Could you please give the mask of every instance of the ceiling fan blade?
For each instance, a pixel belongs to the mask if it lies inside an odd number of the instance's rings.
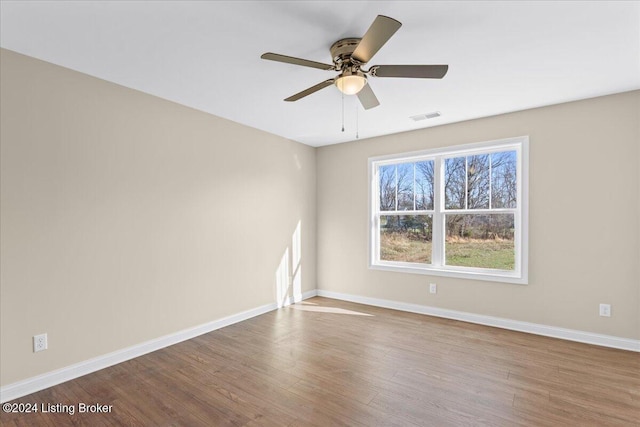
[[[393,35],[401,26],[402,24],[394,19],[382,15],[378,15],[361,40],[351,56],[362,64],[369,62],[371,59],[378,51]]]
[[[320,90],[333,84],[335,79],[329,79],[322,82],[300,92],[285,99],[284,101],[292,102],[300,99],[316,92]]]
[[[332,65],[322,63],[284,55],[269,52],[264,54],[260,57],[263,59],[286,63],[303,66],[315,68],[325,70],[331,70],[335,67]]]
[[[371,67],[372,75],[379,77],[417,78],[432,78],[439,79],[444,77],[448,70],[448,65],[381,65]]]
[[[360,91],[357,95],[360,102],[366,111],[367,110],[373,108],[381,104],[380,103],[369,84],[366,84]]]

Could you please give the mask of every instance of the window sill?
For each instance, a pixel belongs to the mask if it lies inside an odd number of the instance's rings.
[[[382,263],[368,265],[370,269],[375,270],[389,271],[414,274],[459,278],[466,279],[487,281],[508,283],[524,285],[528,284],[528,278],[525,276],[499,270],[491,270],[487,272],[471,271],[466,271],[461,269],[441,268],[409,263],[404,264],[390,263],[388,264]]]

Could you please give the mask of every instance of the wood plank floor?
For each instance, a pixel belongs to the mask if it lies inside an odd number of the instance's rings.
[[[317,297],[243,322],[21,398],[13,402],[74,405],[77,413],[0,414],[2,426],[124,425],[129,426],[446,426],[476,425],[505,426],[640,426],[640,354],[598,347],[510,331]],[[78,414],[78,403],[113,405],[111,414]]]

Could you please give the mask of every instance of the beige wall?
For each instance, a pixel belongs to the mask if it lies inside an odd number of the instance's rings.
[[[315,289],[315,149],[60,67],[1,50],[1,354],[1,385],[7,384],[246,310],[276,302],[275,273],[285,249],[290,246],[298,221],[302,221],[302,292]],[[33,354],[32,335],[48,332],[49,350]]]
[[[410,132],[320,148],[317,155],[318,180],[318,289],[424,305],[640,340],[640,224],[639,134],[640,91],[636,91]],[[518,285],[370,270],[367,266],[368,203],[367,158],[373,156],[491,140],[522,135],[530,136],[530,199],[529,285]],[[598,316],[598,303],[612,303],[612,318]],[[438,294],[427,293],[430,281],[438,284]]]

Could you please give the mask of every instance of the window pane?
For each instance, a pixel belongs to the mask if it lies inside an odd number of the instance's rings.
[[[397,184],[398,210],[414,210],[414,164],[412,163],[397,164]]]
[[[380,217],[380,259],[384,261],[395,261],[431,264],[432,230],[432,215],[384,215]]]
[[[451,266],[459,266],[508,270],[515,270],[514,219],[514,214],[501,214],[479,215],[465,214],[463,215],[445,215],[446,229],[445,252],[445,264]]]
[[[490,171],[489,155],[476,155],[467,157],[467,209],[489,209],[489,198],[490,178],[489,169]]]
[[[465,157],[445,159],[445,172],[444,176],[445,184],[445,208],[450,209],[465,209],[465,179],[466,175],[465,170]]]
[[[395,173],[396,165],[390,165],[388,166],[380,166],[378,170],[379,177],[380,199],[380,211],[396,211],[396,178]]]
[[[416,209],[419,210],[434,210],[434,161],[425,161],[415,163],[415,187]]]
[[[492,153],[491,158],[492,167],[491,182],[492,187],[491,194],[491,202],[492,208],[517,208],[517,185],[516,162],[516,151],[506,151],[508,152]]]

